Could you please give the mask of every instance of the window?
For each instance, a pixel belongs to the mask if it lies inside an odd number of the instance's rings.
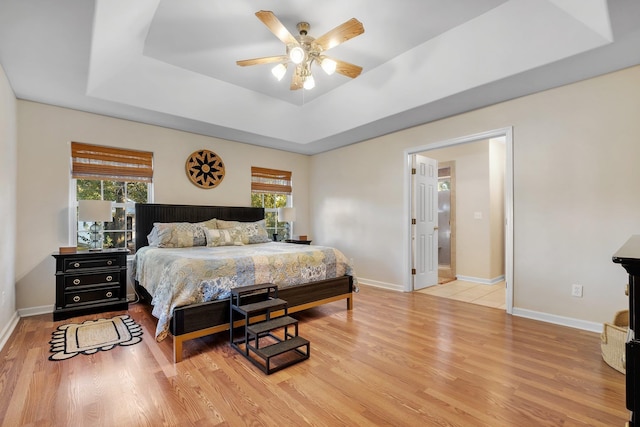
[[[261,207],[265,208],[266,229],[269,233],[280,235],[279,239],[291,237],[285,234],[285,223],[278,221],[278,208],[291,206],[292,180],[292,173],[288,171],[284,171],[257,167],[252,167],[251,198],[253,207]]]
[[[72,177],[75,197],[72,223],[78,225],[74,232],[79,247],[88,247],[90,242],[89,228],[92,223],[78,221],[77,212],[77,200],[108,200],[113,202],[113,221],[104,223],[102,241],[104,248],[121,248],[125,247],[134,253],[135,203],[152,202],[152,179],[153,175],[152,158],[153,154],[148,152],[108,147],[72,142]]]

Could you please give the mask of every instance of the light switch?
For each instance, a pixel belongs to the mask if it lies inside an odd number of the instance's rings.
[[[474,212],[474,219],[478,219],[478,220],[483,218],[483,216],[482,212],[477,211],[479,212]]]

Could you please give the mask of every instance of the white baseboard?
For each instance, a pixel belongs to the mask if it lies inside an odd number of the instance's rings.
[[[53,313],[54,309],[54,305],[48,305],[46,306],[41,306],[22,309],[18,309],[18,313],[20,317],[26,317],[43,314]]]
[[[358,277],[357,279],[359,284],[371,286],[390,290],[399,291],[403,291],[402,286],[395,284],[388,283],[374,280]]]
[[[603,329],[603,324],[599,323],[550,314],[541,312],[514,307],[512,314],[519,317],[527,318],[569,327],[598,333],[602,333]]]
[[[456,275],[456,280],[466,281],[469,282],[488,285],[493,285],[500,282],[505,280],[505,276],[503,275],[493,278],[489,279],[473,277],[470,276]]]
[[[15,329],[18,323],[20,316],[19,318],[18,312],[14,312],[14,313],[10,320],[4,328],[0,333],[0,350],[4,349],[4,346]]]

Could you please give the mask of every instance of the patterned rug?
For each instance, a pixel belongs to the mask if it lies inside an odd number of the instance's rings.
[[[63,360],[71,358],[81,353],[86,354],[93,354],[100,350],[104,351],[112,349],[117,345],[127,346],[135,344],[141,341],[142,330],[140,325],[136,323],[127,315],[120,315],[109,319],[89,320],[79,324],[67,324],[59,326],[52,334],[51,349],[52,354],[48,360]]]

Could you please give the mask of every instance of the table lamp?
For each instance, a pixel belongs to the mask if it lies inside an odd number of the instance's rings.
[[[283,208],[278,208],[278,222],[285,222],[285,237],[284,235],[285,240],[291,238],[290,233],[290,222],[294,222],[296,219],[296,215],[295,208],[291,207],[287,207]]]
[[[78,200],[78,220],[85,222],[93,222],[89,229],[91,234],[91,245],[89,249],[91,251],[102,250],[102,244],[99,245],[100,241],[101,223],[106,222],[110,222],[113,220],[112,215],[112,201],[96,200]]]

